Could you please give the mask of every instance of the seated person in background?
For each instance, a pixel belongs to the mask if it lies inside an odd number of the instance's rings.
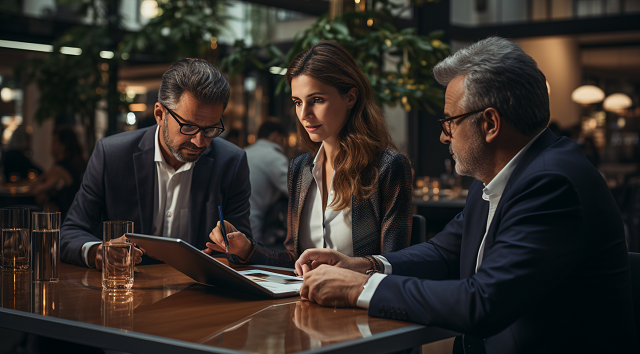
[[[30,158],[32,154],[30,150],[31,142],[31,137],[24,124],[20,124],[13,132],[8,144],[7,150],[2,153],[2,168],[5,180],[5,182],[17,182],[21,180],[27,180],[29,172],[33,172],[37,175],[43,172],[38,166],[34,165]]]
[[[86,166],[86,162],[83,156],[83,151],[80,145],[75,131],[70,127],[59,127],[53,131],[51,146],[51,153],[55,159],[55,163],[50,169],[40,176],[31,189],[39,204],[43,204],[50,200],[56,203],[60,212],[63,221],[79,189]]]
[[[632,304],[628,257],[620,213],[603,178],[586,158],[576,143],[565,137],[558,138],[546,127],[550,114],[546,79],[533,60],[514,43],[502,38],[492,37],[460,50],[435,66],[433,72],[437,81],[447,87],[440,140],[448,145],[456,161],[456,172],[476,179],[470,187],[465,208],[437,235],[428,241],[397,252],[377,256],[373,263],[326,250],[308,250],[300,256],[295,268],[305,276],[300,296],[326,306],[357,306],[367,308],[370,316],[404,320],[452,330],[464,334],[453,343],[455,353],[638,353]],[[377,270],[384,274],[365,275]]]
[[[253,239],[269,247],[274,245],[277,236],[268,230],[265,234],[264,226],[271,224],[264,219],[269,215],[276,215],[268,212],[276,206],[274,204],[288,197],[287,182],[287,175],[289,160],[284,154],[283,147],[286,131],[281,123],[266,120],[259,128],[256,142],[245,149],[250,172],[251,191],[250,204],[251,213],[250,217]],[[286,227],[282,231],[286,236]],[[283,204],[286,209],[286,199]]]
[[[286,77],[291,89],[297,115],[298,140],[301,147],[308,152],[295,158],[289,166],[288,177],[289,198],[286,249],[278,252],[266,248],[240,232],[232,224],[227,224],[230,253],[238,256],[231,259],[237,262],[292,267],[302,251],[311,248],[331,248],[347,255],[362,256],[398,250],[409,245],[412,218],[411,169],[409,159],[395,148],[388,131],[382,111],[375,101],[370,83],[351,55],[336,42],[322,41],[296,57],[288,68]],[[224,242],[218,226],[209,235],[213,242],[206,245],[213,250],[220,251],[224,249]]]
[[[134,232],[182,239],[198,248],[205,248],[207,236],[218,220],[218,205],[222,206],[225,216],[244,233],[250,235],[249,210],[250,183],[245,151],[221,139],[215,139],[224,129],[222,115],[229,99],[230,89],[228,81],[215,66],[201,59],[184,59],[172,65],[163,75],[154,112],[158,125],[105,138],[98,142],[90,159],[81,187],[61,228],[61,260],[74,264],[101,267],[101,239],[93,235],[102,235],[102,221],[115,220],[129,220],[134,222]],[[141,261],[142,252],[137,250],[136,264]]]

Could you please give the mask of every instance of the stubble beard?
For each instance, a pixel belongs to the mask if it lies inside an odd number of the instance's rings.
[[[163,137],[165,144],[168,148],[171,153],[178,161],[186,163],[189,162],[196,162],[204,153],[206,149],[202,149],[200,153],[196,156],[192,158],[186,157],[181,153],[179,148],[174,147],[174,145],[169,137],[167,120],[165,119],[163,126]],[[200,149],[193,144],[189,142],[185,142],[180,148]]]
[[[462,176],[468,176],[479,180],[482,173],[483,167],[483,159],[486,158],[486,148],[483,139],[478,131],[474,131],[470,141],[466,144],[466,148],[461,148],[455,153],[450,143],[449,146],[449,151],[455,158],[455,169],[456,173]]]

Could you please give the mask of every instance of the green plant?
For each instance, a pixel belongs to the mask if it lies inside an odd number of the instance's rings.
[[[296,55],[324,39],[336,41],[350,52],[369,80],[379,103],[393,106],[400,103],[408,112],[413,108],[422,109],[432,113],[443,105],[444,93],[431,76],[431,68],[450,53],[450,46],[440,41],[443,31],[435,31],[426,36],[418,35],[415,28],[406,28],[399,30],[393,25],[394,11],[399,10],[400,6],[388,0],[373,0],[369,9],[376,10],[358,11],[347,11],[331,21],[327,15],[322,16],[310,27],[296,34],[292,48],[283,56],[280,51],[273,50],[270,45],[245,48],[243,41],[236,42],[233,52],[221,61],[221,68],[233,74],[243,71],[245,61],[250,61],[259,69],[275,65],[286,68]],[[283,76],[277,87],[276,94],[289,89]],[[258,59],[258,55],[266,53],[270,63],[262,64]]]
[[[50,118],[79,115],[87,133],[86,141],[90,151],[95,144],[95,114],[97,107],[109,111],[109,119],[114,122],[119,112],[126,113],[129,105],[117,89],[117,67],[127,65],[129,57],[137,55],[143,57],[152,53],[155,59],[169,62],[188,57],[204,57],[215,40],[215,36],[224,29],[223,23],[227,17],[220,8],[227,0],[208,0],[158,1],[158,16],[149,21],[139,32],[128,33],[122,29],[122,19],[119,13],[121,0],[59,0],[58,3],[76,9],[78,18],[88,18],[90,25],[80,25],[73,27],[54,40],[52,53],[43,57],[31,58],[18,68],[17,75],[29,82],[35,82],[40,92],[39,103],[35,118],[38,123]],[[59,50],[64,47],[80,48],[81,55],[65,55]]]

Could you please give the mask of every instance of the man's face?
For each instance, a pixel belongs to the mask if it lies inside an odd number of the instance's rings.
[[[165,158],[173,167],[174,163],[196,162],[202,155],[211,142],[212,138],[205,138],[203,130],[194,135],[185,135],[180,132],[180,126],[167,110],[158,103],[156,105],[156,119],[161,127],[162,133],[161,145]],[[184,93],[181,97],[176,107],[172,110],[176,115],[179,123],[197,125],[201,127],[209,127],[219,124],[223,111],[223,104],[216,105],[206,104],[198,101],[190,93]]]
[[[468,176],[479,179],[483,168],[483,157],[486,157],[486,144],[480,130],[476,125],[472,124],[473,119],[456,119],[450,123],[451,133],[451,138],[442,133],[440,139],[442,143],[449,144],[449,151],[456,162],[455,169],[459,175]],[[460,75],[452,80],[447,87],[445,95],[445,108],[444,106],[445,117],[451,117],[466,113],[460,105],[465,92],[464,85],[464,76]]]

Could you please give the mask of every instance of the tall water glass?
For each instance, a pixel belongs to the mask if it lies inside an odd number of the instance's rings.
[[[15,208],[6,208],[0,209],[0,230],[1,235],[0,256],[2,260],[1,267],[5,270],[25,270],[29,268],[31,250],[29,232],[29,208]]]
[[[103,223],[102,268],[102,281],[103,289],[110,291],[126,291],[130,290],[133,284],[134,255],[133,244],[123,237],[127,233],[132,233],[134,225],[133,221],[106,221]]]
[[[114,239],[121,238],[124,234],[133,232],[134,225],[133,221],[104,221],[103,224],[103,242],[108,242]]]
[[[33,280],[38,281],[58,281],[58,268],[60,257],[60,212],[34,212],[32,215],[32,268]]]

